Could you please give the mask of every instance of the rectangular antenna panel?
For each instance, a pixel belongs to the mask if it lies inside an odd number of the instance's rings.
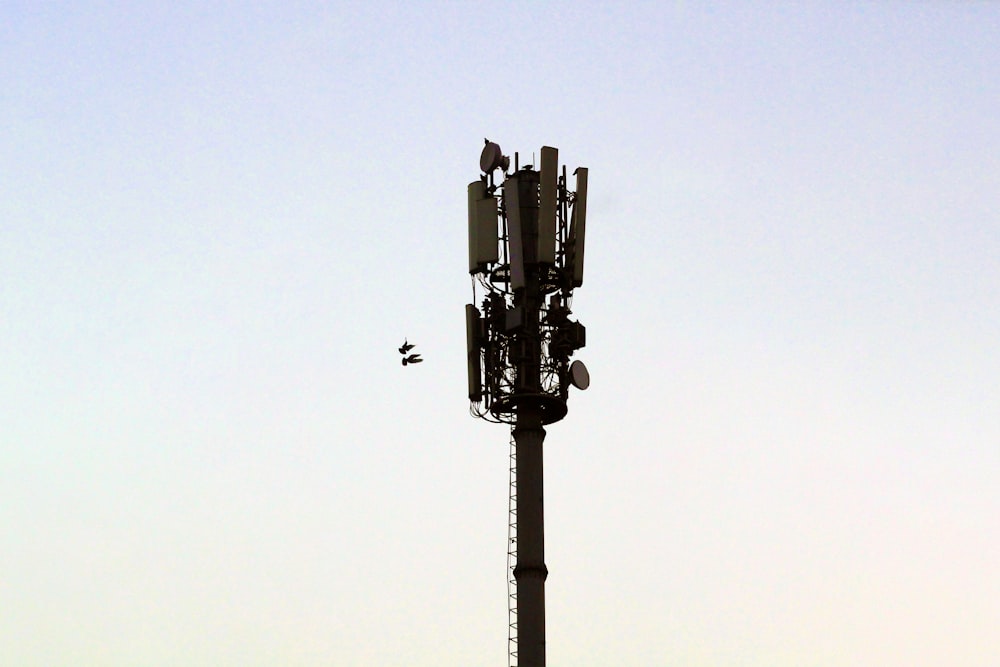
[[[482,376],[480,358],[482,322],[478,309],[472,304],[466,304],[467,342],[468,388],[469,399],[474,402],[482,401]]]
[[[524,231],[522,223],[519,193],[519,180],[516,175],[506,179],[503,186],[504,202],[507,219],[508,243],[508,253],[510,265],[510,287],[514,289],[525,286],[524,255]]]
[[[544,264],[555,264],[556,234],[556,217],[558,193],[558,149],[546,146],[541,148],[540,183],[540,207],[538,223],[538,238],[537,261]]]
[[[587,168],[576,168],[576,196],[573,208],[570,232],[570,264],[572,268],[573,286],[577,287],[581,286],[583,281],[586,222],[587,194],[588,172]]]
[[[498,243],[498,212],[496,198],[487,194],[485,185],[480,179],[469,184],[468,189],[469,264],[469,274],[487,271],[489,264],[498,262],[499,258]]]

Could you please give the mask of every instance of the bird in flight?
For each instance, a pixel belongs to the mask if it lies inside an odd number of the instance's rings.
[[[409,351],[416,346],[412,344],[408,344],[407,340],[404,338],[404,343],[398,350],[400,354],[406,355]]]
[[[424,360],[420,358],[420,353],[415,353],[404,357],[402,360],[402,365],[405,366],[408,364],[420,363]]]

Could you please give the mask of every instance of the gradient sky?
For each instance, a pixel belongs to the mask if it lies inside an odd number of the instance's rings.
[[[558,146],[562,163],[590,168],[587,274],[573,313],[587,326],[591,389],[571,394],[568,419],[549,427],[546,442],[548,664],[713,667],[997,667],[1000,653],[1000,4],[987,2],[601,3],[7,2],[0,14],[0,664],[22,667],[506,666],[507,428],[473,420],[467,413],[463,306],[471,299],[466,246],[466,184],[475,179],[484,136],[526,161],[544,145]],[[395,349],[407,336],[427,362],[403,369]]]

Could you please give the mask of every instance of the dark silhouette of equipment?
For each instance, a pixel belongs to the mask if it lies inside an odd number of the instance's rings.
[[[466,305],[468,372],[468,395],[473,416],[512,426],[510,481],[508,576],[510,666],[545,667],[545,620],[544,585],[548,572],[544,559],[544,531],[542,474],[544,427],[566,416],[569,386],[586,389],[591,379],[583,363],[569,358],[586,343],[586,328],[570,318],[573,289],[582,285],[583,277],[588,169],[575,169],[575,190],[570,190],[565,167],[559,168],[557,148],[542,147],[539,168],[520,166],[515,152],[513,172],[499,145],[487,139],[480,158],[481,177],[468,185],[469,272],[473,277],[473,303]]]
[[[490,174],[497,169],[502,169],[505,173],[509,166],[510,160],[508,156],[502,155],[502,151],[499,145],[485,138],[485,146],[481,154],[480,163],[481,170],[485,173]]]

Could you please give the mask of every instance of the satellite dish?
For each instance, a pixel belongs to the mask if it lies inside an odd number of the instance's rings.
[[[505,173],[509,166],[509,157],[503,156],[500,146],[494,142],[487,141],[485,146],[481,154],[480,165],[482,171],[488,174],[500,167]]]
[[[578,360],[572,362],[569,368],[570,380],[573,385],[581,390],[586,390],[590,384],[590,379],[589,372],[582,361]]]

